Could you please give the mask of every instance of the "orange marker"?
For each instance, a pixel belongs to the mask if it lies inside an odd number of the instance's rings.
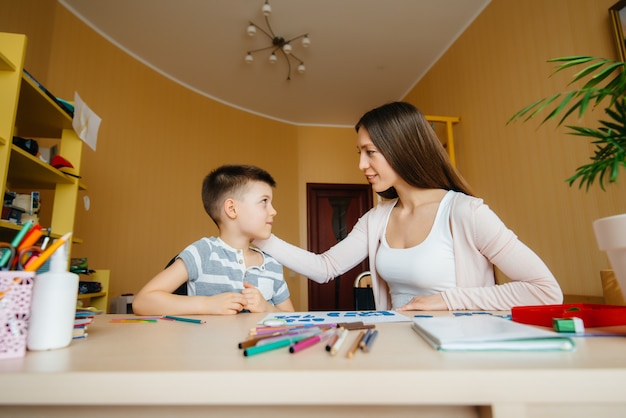
[[[58,248],[65,244],[70,237],[72,233],[68,231],[68,233],[64,235],[58,239],[36,258],[29,260],[24,267],[24,271],[35,271],[41,267],[52,255]]]
[[[42,235],[41,229],[42,229],[41,225],[37,224],[31,228],[17,248],[16,254],[20,254],[23,250],[34,245],[39,239]],[[19,256],[14,258],[13,265],[13,269],[17,265]]]

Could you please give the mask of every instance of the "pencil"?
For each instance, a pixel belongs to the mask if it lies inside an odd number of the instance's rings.
[[[364,331],[360,331],[353,344],[347,353],[346,357],[349,358],[353,357],[356,352],[358,349],[363,338],[365,334],[365,332]]]
[[[161,318],[177,321],[186,322],[192,323],[201,324],[205,323],[205,321],[198,319],[187,318],[174,316],[165,315]]]

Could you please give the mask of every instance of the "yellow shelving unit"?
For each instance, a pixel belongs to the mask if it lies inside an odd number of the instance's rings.
[[[78,192],[85,187],[77,178],[67,175],[12,144],[12,139],[15,134],[25,138],[45,138],[57,142],[59,154],[71,162],[76,174],[80,173],[82,150],[82,142],[72,129],[72,118],[29,77],[23,71],[23,66],[27,42],[26,36],[20,34],[0,33],[0,180],[3,190],[54,190],[50,225],[41,225],[45,228],[50,228],[52,237],[58,237],[73,230]],[[13,234],[16,227],[9,222],[0,221],[0,236],[5,237]],[[73,237],[74,244],[77,239]]]
[[[79,294],[77,298],[79,303],[83,303],[84,307],[90,306],[95,308],[104,312],[108,312],[108,293],[110,277],[110,270],[95,270],[97,271],[88,277],[90,278],[85,278],[81,275],[80,281],[95,281],[100,283],[103,291],[95,293],[89,293]]]
[[[0,184],[3,190],[42,190],[53,191],[52,212],[50,224],[41,226],[50,229],[52,237],[59,237],[73,230],[79,191],[85,189],[85,185],[76,178],[65,174],[13,144],[12,138],[16,135],[24,138],[41,139],[54,142],[58,148],[58,153],[72,163],[76,175],[80,175],[83,143],[72,128],[72,118],[27,75],[23,71],[27,42],[26,36],[21,34],[0,33]],[[109,270],[101,270],[89,280],[103,279],[103,292],[79,297],[83,299],[88,299],[100,309],[107,311],[109,274]],[[0,219],[0,240],[11,239],[22,226]],[[71,255],[71,245],[82,241],[73,235],[69,248]]]

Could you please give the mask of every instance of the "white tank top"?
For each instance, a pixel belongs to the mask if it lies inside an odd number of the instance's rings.
[[[446,289],[456,287],[456,282],[453,243],[450,227],[450,204],[453,192],[447,191],[440,203],[431,230],[423,242],[413,247],[404,249],[390,248],[386,238],[387,219],[385,223],[385,229],[375,262],[377,272],[388,284],[392,300],[392,307],[397,308],[409,302],[413,296],[437,294]]]

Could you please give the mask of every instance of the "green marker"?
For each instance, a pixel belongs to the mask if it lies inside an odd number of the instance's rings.
[[[29,221],[25,223],[18,233],[16,235],[11,243],[11,247],[17,249],[27,232],[31,229],[33,225],[33,221],[29,219]],[[4,251],[0,260],[0,268],[5,267],[9,261],[11,257],[11,251]]]
[[[281,339],[261,345],[257,345],[249,347],[244,350],[244,356],[250,356],[285,347],[289,346],[293,343],[309,338],[320,333],[321,331],[320,329],[319,332],[315,331],[310,332],[288,338]]]

